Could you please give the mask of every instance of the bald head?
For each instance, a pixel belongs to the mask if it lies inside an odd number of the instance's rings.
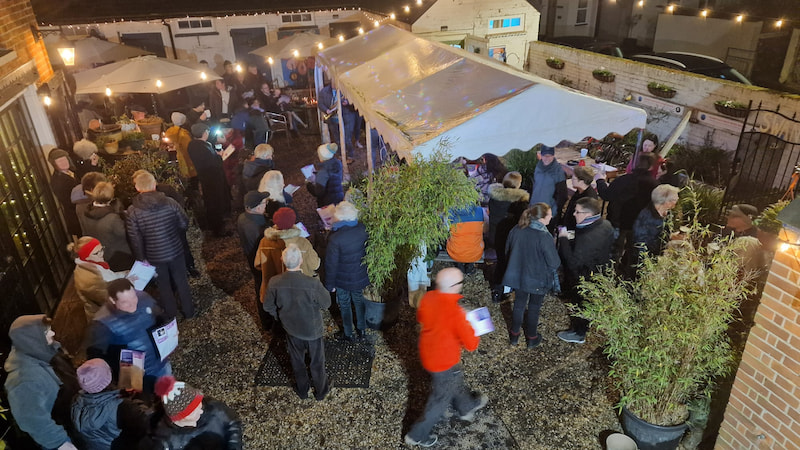
[[[463,275],[462,271],[456,268],[447,268],[438,272],[436,279],[437,290],[444,293],[460,293],[463,286]]]

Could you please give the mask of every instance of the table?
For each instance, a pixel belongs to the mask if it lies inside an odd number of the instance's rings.
[[[317,112],[318,110],[316,104],[310,105],[304,103],[300,104],[291,103],[289,104],[291,111],[295,112],[308,126],[306,129],[301,126],[298,127],[298,131],[303,134],[312,135],[320,135],[320,126]]]

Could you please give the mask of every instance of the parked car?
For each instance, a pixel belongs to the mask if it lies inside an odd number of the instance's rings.
[[[705,55],[684,52],[671,51],[667,52],[646,54],[637,54],[629,57],[631,60],[694,73],[711,77],[742,83],[748,85],[753,85],[746,77],[720,59]]]
[[[546,42],[584,50],[616,57],[623,57],[622,51],[616,42],[599,40],[593,37],[585,36],[560,36],[558,37],[548,38],[544,40]]]

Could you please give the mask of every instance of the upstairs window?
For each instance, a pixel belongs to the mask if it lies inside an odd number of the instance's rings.
[[[187,20],[182,20],[178,21],[178,29],[183,30],[193,30],[212,29],[213,27],[211,19],[189,19]]]
[[[281,16],[282,23],[312,22],[312,14],[308,13],[304,13],[302,14],[286,14]]]
[[[488,22],[488,33],[503,33],[524,31],[524,21],[522,16],[513,16],[509,17],[502,17],[490,18]]]

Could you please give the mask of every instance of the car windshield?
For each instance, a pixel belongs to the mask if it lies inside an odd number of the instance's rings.
[[[753,85],[747,78],[732,67],[719,67],[719,68],[696,70],[692,72],[712,77],[740,83],[748,85]]]

